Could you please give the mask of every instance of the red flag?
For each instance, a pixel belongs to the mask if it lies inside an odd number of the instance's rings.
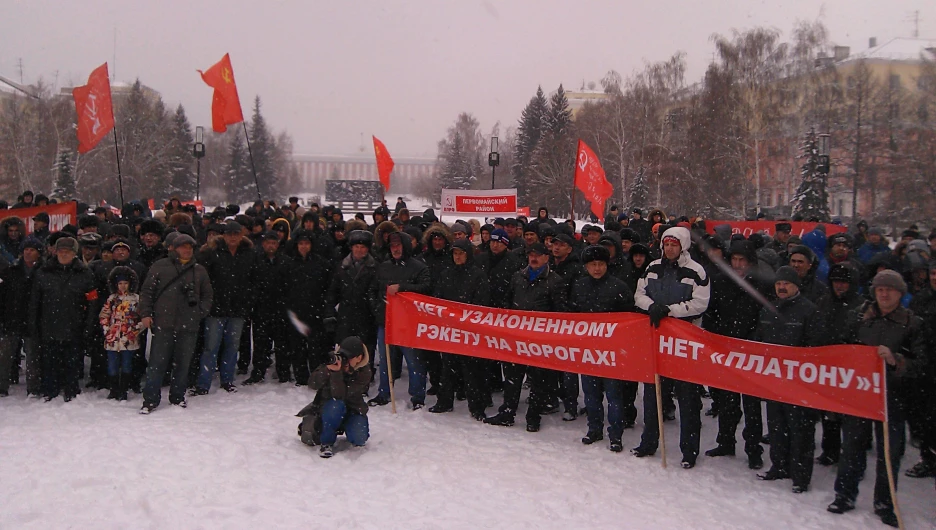
[[[607,180],[603,169],[596,155],[583,141],[579,139],[576,167],[574,177],[574,186],[581,190],[586,199],[590,201],[592,213],[601,220],[604,216],[604,209],[605,201],[613,195],[613,187]]]
[[[391,156],[382,142],[374,136],[372,136],[373,140],[379,177],[381,183],[386,191],[390,186],[390,175],[394,167],[394,162]]]
[[[225,132],[228,125],[236,124],[244,121],[229,54],[225,54],[220,61],[204,72],[198,70],[204,82],[214,89],[212,104],[212,127],[215,132]]]
[[[77,136],[79,144],[78,151],[83,154],[94,148],[114,127],[114,119],[109,78],[107,64],[104,63],[92,72],[86,85],[75,87],[73,93],[77,116]]]

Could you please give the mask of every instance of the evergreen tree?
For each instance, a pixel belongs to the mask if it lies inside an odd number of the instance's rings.
[[[549,99],[549,110],[545,117],[545,121],[544,125],[547,132],[555,137],[561,136],[568,130],[572,120],[572,114],[566,94],[561,83],[555,94]]]
[[[172,131],[171,148],[169,154],[169,164],[171,176],[170,183],[170,195],[177,195],[184,200],[193,199],[196,194],[196,176],[193,170],[193,157],[192,152],[194,140],[192,134],[192,129],[181,103],[177,108],[172,119]]]
[[[256,197],[253,175],[250,165],[249,156],[243,137],[238,129],[231,129],[231,139],[229,151],[229,163],[226,170],[226,177],[225,182],[228,202],[237,204],[249,202]]]
[[[574,135],[571,111],[562,85],[550,99],[548,111],[544,116],[542,134],[532,155],[528,170],[528,200],[532,207],[547,206],[558,215],[565,215],[569,213],[570,202],[563,199],[557,200],[557,190],[560,197],[565,197],[565,190],[571,190],[576,152],[576,139]]]
[[[77,197],[75,180],[71,164],[71,152],[68,150],[61,150],[58,155],[55,167],[57,173],[55,183],[55,195],[62,199],[72,199]]]
[[[801,158],[805,159],[805,163],[801,167],[802,180],[793,199],[794,205],[793,214],[801,216],[806,219],[813,217],[817,217],[821,223],[830,221],[827,186],[827,175],[819,171],[819,161],[818,144],[815,132],[812,128],[807,134],[803,145],[801,149],[802,153]]]
[[[549,105],[541,87],[538,87],[537,91],[522,112],[514,145],[514,163],[511,168],[513,183],[517,190],[519,203],[530,204],[530,198],[531,184],[529,171],[532,158],[542,135],[544,119],[549,110]]]
[[[630,185],[629,190],[631,205],[635,207],[644,208],[648,206],[650,191],[646,175],[645,168],[640,167]]]
[[[250,135],[250,152],[252,156],[254,166],[261,189],[262,198],[276,198],[278,193],[278,184],[277,177],[274,171],[275,141],[261,113],[261,102],[260,97],[256,95],[251,123],[249,127]]]
[[[469,189],[476,177],[472,172],[474,165],[469,158],[466,148],[464,140],[460,134],[454,134],[450,141],[446,141],[444,151],[442,155],[443,161],[442,171],[440,173],[440,180],[443,189]]]

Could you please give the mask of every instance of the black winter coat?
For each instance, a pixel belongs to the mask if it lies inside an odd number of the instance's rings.
[[[372,255],[367,255],[359,270],[355,271],[350,253],[341,262],[334,275],[328,293],[326,315],[338,318],[335,339],[339,343],[345,338],[356,335],[366,344],[375,345],[378,324],[376,319],[377,309],[373,294],[376,290],[378,264]]]
[[[285,298],[288,275],[292,261],[281,252],[277,252],[272,258],[268,258],[264,253],[258,253],[255,277],[255,305],[253,309],[253,319],[269,323],[278,324],[285,322],[286,314],[286,305]]]
[[[210,316],[221,317],[249,318],[255,302],[256,271],[258,256],[248,238],[243,238],[236,251],[233,255],[222,240],[217,241],[217,248],[205,247],[197,257],[198,263],[204,266],[208,273],[214,294]]]
[[[571,287],[569,298],[569,308],[572,312],[593,313],[618,312],[630,312],[635,311],[634,296],[633,291],[621,280],[613,276],[608,272],[601,279],[595,280],[589,275],[580,276]]]
[[[481,306],[490,306],[490,290],[487,278],[481,270],[472,264],[470,260],[464,265],[454,265],[444,270],[435,286],[432,296],[446,300]]]
[[[845,343],[875,346],[886,345],[895,356],[903,357],[904,363],[903,369],[887,364],[887,387],[889,396],[899,396],[903,394],[906,379],[919,377],[925,374],[928,361],[928,331],[923,321],[910,310],[901,306],[887,315],[882,316],[876,302],[866,302],[852,313],[845,339]]]
[[[549,312],[568,312],[568,287],[564,280],[556,273],[547,267],[533,282],[529,281],[529,266],[513,274],[511,285],[511,298],[509,308],[519,310]]]
[[[776,313],[766,308],[760,309],[759,323],[752,340],[764,343],[795,347],[807,347],[820,346],[825,344],[823,321],[815,304],[800,293],[793,298],[779,299],[775,302]]]
[[[509,308],[511,295],[513,275],[524,266],[522,261],[515,255],[509,251],[505,251],[500,254],[495,254],[489,251],[481,254],[475,259],[475,263],[487,276],[489,285],[491,306],[498,308]]]
[[[386,296],[387,287],[398,283],[400,292],[414,292],[422,294],[431,294],[431,287],[429,270],[425,263],[417,259],[404,255],[399,261],[391,257],[377,266],[377,280],[374,284],[374,289],[371,296],[375,301],[377,326],[383,327],[385,322]]]
[[[53,257],[37,270],[33,282],[28,313],[29,317],[30,336],[37,339],[67,342],[83,340],[86,334],[96,328],[97,315],[90,311],[90,305],[99,295],[96,290],[93,276],[89,269],[76,257],[70,265],[62,265]]]
[[[827,344],[844,344],[848,330],[850,315],[861,306],[865,300],[857,291],[856,286],[852,286],[843,297],[839,297],[831,290],[819,300],[818,309],[825,322],[825,329],[828,335]]]
[[[762,305],[727,275],[719,273],[712,277],[712,293],[707,311],[703,316],[703,329],[720,335],[747,340],[751,340],[757,328]],[[744,279],[768,300],[775,298],[772,286],[758,279],[756,275],[749,273]]]
[[[29,330],[27,315],[33,281],[42,264],[41,258],[31,269],[27,268],[22,260],[18,260],[11,266],[0,272],[0,334],[18,336],[28,336]]]
[[[286,285],[285,299],[287,309],[293,311],[299,319],[310,325],[320,324],[326,313],[326,296],[331,283],[332,273],[331,263],[312,252],[304,258],[298,256],[290,263]]]

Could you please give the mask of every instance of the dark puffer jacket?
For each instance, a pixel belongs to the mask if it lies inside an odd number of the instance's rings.
[[[41,259],[30,270],[23,261],[19,260],[10,267],[0,272],[0,334],[18,336],[28,336],[29,328],[27,324],[28,308],[33,281],[42,265]]]
[[[887,365],[887,387],[889,396],[902,394],[907,390],[903,388],[908,379],[919,377],[925,373],[927,361],[928,336],[923,321],[910,310],[900,306],[889,314],[882,316],[876,302],[866,302],[851,314],[848,328],[845,338],[846,343],[888,347],[894,355],[904,361],[896,366]]]
[[[209,315],[213,301],[213,290],[207,271],[193,259],[183,266],[176,255],[158,261],[151,267],[141,289],[140,318],[153,317],[153,327],[155,331],[198,333],[201,320]],[[198,302],[194,307],[189,305],[188,292],[193,292]]]
[[[849,273],[849,290],[840,298],[832,289],[819,300],[818,307],[820,314],[825,319],[825,330],[828,332],[828,344],[844,344],[850,315],[862,305],[864,299],[857,291],[859,280],[857,271],[849,265],[834,265],[830,273],[835,271],[836,267],[840,267]]]
[[[455,243],[467,251],[467,262],[461,266],[453,264],[442,271],[439,279],[434,288],[432,296],[446,300],[487,307],[490,303],[490,292],[488,280],[484,273],[473,264],[473,255],[470,251],[470,243],[459,245],[460,241]]]
[[[529,266],[513,274],[511,285],[511,297],[510,308],[518,310],[552,312],[568,312],[568,287],[564,280],[556,273],[550,270],[548,266],[531,282],[529,278],[530,270]]]
[[[376,302],[372,297],[376,289],[378,263],[369,253],[357,271],[354,266],[352,258],[350,254],[341,261],[328,290],[326,314],[337,318],[337,327],[334,340],[340,343],[345,337],[358,336],[366,344],[376,344],[377,322],[375,316],[377,312]]]
[[[510,308],[510,303],[512,279],[515,273],[524,266],[523,262],[515,255],[508,250],[506,250],[500,254],[495,254],[490,251],[481,254],[476,258],[475,263],[487,276],[489,285],[491,306],[498,308]]]
[[[80,340],[95,328],[97,315],[90,311],[91,302],[95,301],[99,295],[96,289],[93,276],[88,268],[76,257],[69,265],[61,265],[55,257],[45,262],[35,274],[28,312],[29,316],[30,336],[42,340],[68,342]]]
[[[311,373],[309,386],[317,392],[312,402],[296,415],[302,417],[309,415],[318,416],[323,403],[331,399],[337,399],[345,402],[347,411],[362,415],[367,415],[368,407],[364,398],[371,382],[371,369],[369,365],[369,353],[365,347],[365,356],[357,369],[349,371],[330,371],[324,363],[319,366]]]
[[[826,344],[823,321],[818,312],[817,307],[801,293],[791,298],[780,299],[775,302],[776,313],[764,307],[760,311],[758,327],[751,340],[764,343],[795,347],[806,347],[821,346]]]
[[[241,241],[234,254],[229,251],[227,245],[219,238],[206,245],[197,256],[198,263],[204,266],[209,276],[214,294],[214,298],[210,315],[214,317],[225,317],[246,318],[250,316],[255,301],[254,297],[258,254],[253,249],[253,244],[245,237]]]
[[[377,280],[374,284],[374,289],[371,296],[375,301],[377,326],[383,327],[385,322],[386,294],[388,286],[398,284],[400,292],[414,292],[422,294],[431,294],[431,289],[429,271],[426,264],[410,256],[412,240],[408,234],[402,233],[398,236],[402,239],[403,254],[399,260],[393,258],[392,254],[388,254],[388,259],[377,266]]]
[[[576,280],[572,286],[569,297],[569,307],[572,312],[594,313],[615,312],[630,312],[636,310],[633,293],[625,282],[613,276],[608,272],[601,278],[597,280],[586,274]]]
[[[297,315],[299,319],[311,325],[320,324],[326,313],[326,296],[331,283],[332,273],[331,263],[320,257],[313,250],[304,258],[298,256],[290,263],[285,292],[286,307]]]

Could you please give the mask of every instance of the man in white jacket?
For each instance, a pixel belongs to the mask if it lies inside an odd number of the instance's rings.
[[[689,229],[674,226],[665,231],[661,239],[663,256],[649,265],[643,277],[639,279],[635,295],[636,307],[650,315],[651,324],[657,327],[665,316],[677,318],[700,326],[710,298],[710,282],[703,267],[691,259],[688,252],[691,245]],[[694,468],[700,449],[701,412],[701,385],[674,380],[674,387],[679,409],[681,438],[680,446],[683,456],[681,464],[684,469]],[[644,384],[644,427],[640,445],[631,451],[637,458],[654,455],[659,445],[659,426],[657,420],[657,405],[654,384]]]

